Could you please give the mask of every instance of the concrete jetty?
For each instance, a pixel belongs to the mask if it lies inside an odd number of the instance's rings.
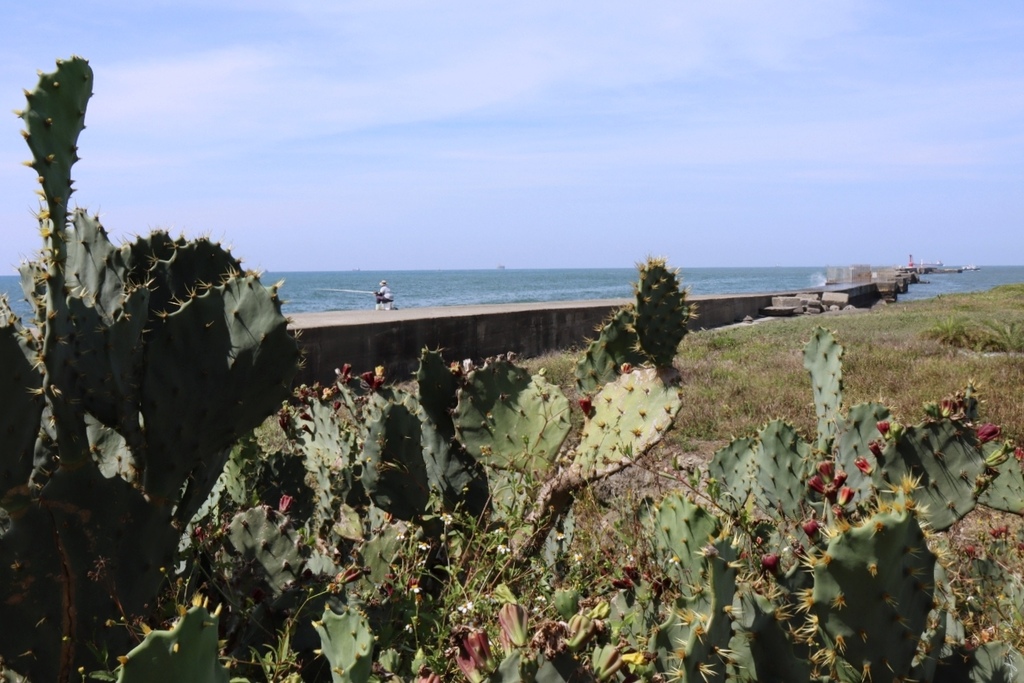
[[[334,369],[348,363],[356,374],[383,365],[389,377],[400,379],[409,377],[415,372],[422,348],[440,349],[449,361],[478,360],[509,352],[525,357],[581,346],[596,335],[595,330],[612,312],[633,299],[608,299],[602,300],[545,302],[420,308],[385,311],[367,310],[292,314],[290,326],[296,333],[306,361],[295,383],[334,382]],[[753,294],[690,296],[688,300],[696,305],[696,314],[689,323],[690,330],[709,329],[761,317],[774,307],[778,297],[803,297],[841,294],[844,304],[864,308],[871,306],[881,298],[879,287],[872,283],[844,287]],[[795,314],[798,307],[793,307],[786,315]]]

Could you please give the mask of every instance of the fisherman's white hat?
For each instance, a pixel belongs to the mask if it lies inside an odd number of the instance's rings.
[[[380,283],[381,286],[388,284],[386,280],[382,280]]]

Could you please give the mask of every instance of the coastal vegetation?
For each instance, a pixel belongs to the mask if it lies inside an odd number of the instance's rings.
[[[288,388],[298,360],[297,345],[287,333],[276,293],[218,245],[155,234],[116,250],[94,216],[66,207],[92,76],[86,61],[74,57],[41,77],[23,115],[42,190],[42,255],[23,269],[24,290],[35,314],[29,327],[0,304],[0,459],[0,673],[5,680],[232,681],[541,681],[1013,681],[1024,671],[1022,596],[1024,482],[1019,355],[951,344],[931,332],[949,314],[1012,341],[1023,314],[1015,288],[864,312],[687,334],[693,309],[675,271],[659,258],[638,265],[635,300],[609,318],[585,349],[522,363],[499,357],[473,367],[424,349],[414,382],[393,384],[382,370],[341,367],[331,385]]]

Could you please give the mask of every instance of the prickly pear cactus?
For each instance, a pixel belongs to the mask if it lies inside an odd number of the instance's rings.
[[[910,670],[918,650],[918,643],[926,628],[933,605],[935,558],[914,515],[904,502],[899,501],[833,537],[822,554],[813,558],[814,586],[807,605],[814,619],[807,631],[817,624],[819,649],[810,657],[817,671],[836,680],[901,681]]]
[[[842,366],[841,361],[843,349],[828,330],[818,327],[804,350],[804,366],[811,375],[813,396],[818,423],[818,440],[815,448],[829,455],[837,430],[837,423],[842,402]]]
[[[671,367],[679,345],[687,332],[687,324],[691,314],[685,291],[680,288],[677,271],[668,269],[665,259],[648,258],[646,262],[638,265],[639,279],[635,286],[635,328],[639,347],[655,366],[660,368]]]
[[[322,619],[314,625],[321,639],[322,654],[330,661],[332,683],[366,683],[372,674],[374,637],[367,619],[357,608],[346,607],[339,614],[328,608],[324,611]]]
[[[792,426],[779,419],[766,425],[758,434],[756,439],[744,438],[735,440],[715,453],[708,467],[708,473],[717,483],[725,495],[719,501],[725,509],[736,512],[751,504],[769,517],[793,519],[800,519],[808,505],[807,494],[807,481],[815,470],[810,445],[803,440]]]
[[[219,660],[218,627],[218,610],[213,613],[208,612],[205,606],[198,605],[191,607],[168,631],[151,631],[140,644],[123,658],[117,683],[176,683],[183,681],[202,683],[225,683],[229,680],[228,671]]]
[[[550,468],[570,430],[569,403],[558,387],[549,383],[542,375],[534,376],[506,361],[496,361],[476,370],[469,376],[467,385],[459,390],[455,421],[459,439],[478,461],[490,467],[544,473]]]
[[[603,323],[598,327],[598,337],[590,343],[576,364],[575,372],[578,388],[581,393],[588,394],[617,379],[624,364],[639,366],[646,361],[645,355],[639,350],[637,334],[633,325],[635,317],[635,310],[633,306],[624,306],[616,311]]]
[[[574,464],[586,479],[593,480],[622,467],[649,450],[670,427],[682,404],[679,387],[663,378],[656,368],[641,368],[621,376],[614,382],[605,385],[593,399],[592,410],[584,426],[579,443],[575,451]]]
[[[300,354],[281,311],[276,289],[265,287],[223,248],[208,241],[173,241],[161,235],[116,249],[96,217],[69,207],[72,167],[92,85],[92,71],[84,59],[59,61],[55,73],[42,74],[21,115],[44,201],[37,218],[44,243],[39,261],[22,266],[22,286],[35,314],[36,334],[24,334],[5,306],[0,306],[0,359],[11,371],[0,385],[6,420],[18,414],[18,427],[0,432],[0,502],[9,521],[0,540],[4,585],[19,585],[20,601],[0,603],[0,656],[8,667],[35,680],[65,681],[78,676],[78,666],[95,664],[95,651],[122,652],[129,646],[128,632],[105,624],[138,617],[148,609],[174,563],[180,533],[213,488],[234,441],[274,411],[287,394]]]

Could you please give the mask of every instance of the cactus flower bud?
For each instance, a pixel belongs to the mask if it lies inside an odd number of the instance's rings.
[[[938,420],[942,415],[939,404],[935,402],[926,402],[924,405],[924,412],[927,417],[934,420]]]
[[[991,441],[1000,437],[1001,433],[1000,427],[991,423],[986,423],[977,428],[977,436],[980,443],[985,443]]]
[[[1004,444],[994,451],[986,456],[986,466],[990,468],[995,468],[1004,463],[1009,457],[1011,451],[1012,445],[1010,442],[1005,442]]]
[[[774,575],[778,573],[779,568],[780,556],[775,553],[768,553],[770,554],[763,555],[761,559],[761,566],[763,571]]]
[[[568,648],[573,651],[577,651],[591,639],[597,632],[597,625],[593,619],[581,613],[577,613],[570,618],[567,624],[568,638],[566,643]]]
[[[815,519],[812,519],[805,522],[801,525],[803,530],[808,537],[812,538],[819,532],[821,524]]]
[[[876,426],[883,438],[887,438],[890,430],[890,421],[878,421]]]
[[[279,512],[286,513],[291,506],[294,500],[293,497],[287,494],[283,494],[280,498],[278,508]]]
[[[417,683],[442,683],[441,678],[436,674],[432,672],[426,672],[428,673],[421,674],[416,678]]]
[[[891,422],[889,428],[889,435],[894,441],[898,441],[902,435],[904,431],[903,425],[897,422]]]
[[[855,459],[854,464],[862,474],[866,475],[870,475],[874,469],[871,464],[865,457],[859,457]]]
[[[512,647],[525,647],[529,640],[527,629],[528,625],[528,611],[518,604],[507,603],[498,611],[498,619],[501,632],[503,646],[507,651],[511,651]]]
[[[838,505],[844,506],[850,503],[854,497],[855,493],[855,490],[848,486],[844,486],[839,489],[837,499]]]
[[[592,401],[591,397],[585,396],[578,399],[578,404],[585,416],[589,417],[591,415],[593,408]]]
[[[623,363],[621,366],[621,374],[626,374],[630,373],[632,369],[632,365],[631,364],[627,362],[628,363]]]
[[[824,494],[825,490],[825,484],[820,475],[814,474],[808,481],[808,487],[813,490],[820,494]]]
[[[844,471],[837,471],[831,483],[833,488],[837,488],[843,486],[848,478],[848,474]]]
[[[940,410],[942,417],[947,418],[951,416],[957,409],[956,402],[948,398],[947,399],[943,399],[940,405]]]
[[[868,445],[868,447],[871,452],[877,459],[881,459],[883,451],[882,446],[877,440],[872,440]]]
[[[485,631],[472,631],[459,638],[457,642],[458,648],[456,655],[456,662],[460,669],[471,683],[483,683],[491,672],[496,668],[497,663],[492,656],[487,635]]]
[[[598,648],[594,651],[593,658],[593,669],[598,681],[606,681],[612,678],[625,664],[620,652],[616,646],[610,644]]]
[[[817,470],[823,479],[832,479],[834,472],[834,465],[832,461],[822,461],[817,466]]]

